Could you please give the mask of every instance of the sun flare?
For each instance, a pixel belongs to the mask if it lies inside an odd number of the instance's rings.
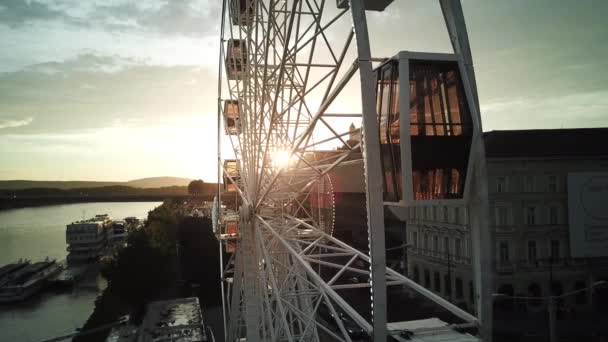
[[[272,165],[277,168],[287,168],[293,159],[293,155],[290,154],[289,151],[285,150],[277,150],[272,153],[271,157]]]

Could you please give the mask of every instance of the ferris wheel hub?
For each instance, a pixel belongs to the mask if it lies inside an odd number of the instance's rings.
[[[240,206],[239,211],[239,215],[240,221],[246,223],[246,222],[250,222],[253,218],[255,211],[250,203],[249,205],[244,205]]]

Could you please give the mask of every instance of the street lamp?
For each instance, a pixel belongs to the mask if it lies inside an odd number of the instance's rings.
[[[555,308],[557,300],[566,297],[589,290],[590,291],[597,286],[601,286],[607,283],[606,281],[602,280],[593,283],[587,288],[580,289],[565,293],[561,295],[555,296],[539,297],[517,296],[511,296],[499,293],[492,294],[493,299],[503,299],[507,298],[512,299],[535,300],[539,300],[546,301],[548,305],[547,306],[549,317],[550,342],[557,342],[556,321],[556,315]]]

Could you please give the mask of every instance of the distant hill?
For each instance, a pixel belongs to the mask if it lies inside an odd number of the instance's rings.
[[[155,188],[175,186],[187,186],[192,180],[192,179],[176,177],[152,177],[150,178],[145,178],[133,180],[126,182],[126,184],[120,184],[138,188]]]
[[[20,180],[10,180],[0,181],[0,189],[9,190],[18,190],[36,188],[44,188],[61,189],[65,190],[70,189],[94,188],[112,186],[127,186],[137,188],[156,188],[176,186],[187,186],[192,179],[175,177],[152,177],[133,180],[126,182],[106,182],[84,181],[42,181]]]

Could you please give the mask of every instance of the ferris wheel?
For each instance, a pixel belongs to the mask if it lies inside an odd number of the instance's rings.
[[[478,327],[484,314],[484,328],[488,315],[484,305],[478,305],[478,317],[471,315],[399,273],[385,266],[384,206],[388,201],[404,209],[420,201],[475,201],[477,194],[484,194],[483,182],[475,181],[478,172],[484,172],[483,147],[479,147],[481,125],[466,31],[459,0],[442,0],[441,4],[455,52],[448,55],[395,52],[395,56],[372,56],[365,12],[390,10],[390,0],[223,0],[218,93],[218,132],[229,138],[230,155],[222,156],[218,145],[219,177],[224,186],[221,196],[237,196],[238,211],[223,209],[219,200],[214,211],[214,229],[221,240],[220,250],[230,254],[222,279],[227,341],[350,341],[357,339],[384,341],[388,333],[398,335],[395,331],[387,331],[386,286],[407,285],[470,324]],[[365,185],[369,251],[363,253],[334,237],[335,201],[334,177],[344,166],[363,165]],[[358,288],[371,288],[371,320],[356,310],[340,291]],[[412,151],[430,147],[436,149],[449,148],[451,157],[429,163]],[[478,262],[474,269],[481,275],[484,265],[483,233],[475,248]],[[361,120],[360,139],[349,139],[349,126],[353,120]],[[476,279],[477,289],[483,289],[484,277]],[[481,214],[478,226],[485,224]]]

